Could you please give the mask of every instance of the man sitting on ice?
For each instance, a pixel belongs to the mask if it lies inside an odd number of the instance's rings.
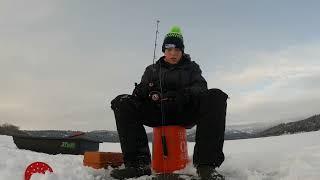
[[[215,169],[221,165],[224,160],[223,148],[225,127],[225,121],[228,95],[219,89],[208,89],[206,81],[201,74],[201,70],[198,64],[191,60],[190,56],[184,53],[184,45],[182,33],[179,27],[173,27],[170,32],[166,35],[162,46],[162,50],[164,54],[156,63],[146,67],[140,83],[136,85],[132,95],[119,95],[111,102],[111,106],[114,112],[122,150],[124,157],[125,169],[115,169],[111,172],[111,176],[118,179],[122,179],[142,176],[151,174],[151,169],[150,165],[151,161],[146,132],[143,125],[153,127],[171,125],[177,125],[190,128],[196,125],[196,135],[193,159],[193,163],[201,179],[209,180],[224,179]]]

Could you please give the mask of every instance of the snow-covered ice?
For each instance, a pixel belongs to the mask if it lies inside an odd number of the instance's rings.
[[[239,140],[225,141],[225,145],[224,150],[226,157],[225,161],[219,169],[220,172],[225,175],[227,180],[316,180],[320,179],[320,131],[306,133],[263,138]],[[36,174],[32,176],[31,180],[99,180],[112,179],[109,175],[111,169],[105,170],[97,170],[82,166],[83,156],[79,155],[50,155],[17,149],[11,137],[7,136],[0,136],[0,180],[23,180],[25,168],[31,163],[35,161],[41,161],[50,165],[53,169],[54,173],[48,173],[44,175],[40,174]],[[120,147],[119,143],[104,143],[100,145],[100,151],[120,151]],[[182,172],[193,174],[196,172],[190,163]],[[192,157],[194,143],[188,143],[189,155],[191,159]],[[147,179],[145,177],[140,177],[139,180]]]

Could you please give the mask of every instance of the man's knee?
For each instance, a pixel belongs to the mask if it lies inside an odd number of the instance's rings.
[[[129,102],[131,97],[129,96],[131,95],[126,94],[123,94],[119,95],[111,101],[111,106],[112,110],[117,111],[121,109],[122,109],[123,106],[127,106],[127,105]]]
[[[207,96],[209,96],[207,97],[211,99],[212,98],[216,100],[226,101],[228,99],[228,95],[226,93],[219,89],[213,88],[214,89],[209,89],[206,93]]]
[[[221,90],[219,89],[210,89],[201,94],[200,101],[200,114],[203,113],[205,113],[209,111],[212,111],[212,107],[215,111],[218,109],[222,108],[226,108],[227,101],[228,97],[228,95]]]

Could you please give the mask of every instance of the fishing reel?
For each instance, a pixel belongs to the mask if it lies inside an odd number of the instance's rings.
[[[169,98],[162,94],[160,90],[159,92],[159,88],[155,88],[154,83],[152,83],[152,82],[148,84],[150,89],[149,96],[148,94],[149,100],[150,98],[153,102],[160,103],[162,101],[169,100]]]
[[[148,96],[152,101],[156,102],[160,102],[161,98],[161,92],[157,90],[156,90],[152,90],[150,91]],[[155,85],[153,82],[150,82],[148,85],[151,90],[152,88],[154,89]]]
[[[157,91],[152,91],[149,93],[149,97],[152,101],[156,102],[160,102],[161,100],[161,92]]]

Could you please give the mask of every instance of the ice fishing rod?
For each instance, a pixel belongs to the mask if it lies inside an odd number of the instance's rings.
[[[154,45],[153,58],[153,69],[154,67],[156,57],[155,53],[156,53],[157,42],[157,38],[159,31],[158,31],[160,20],[155,21],[157,22],[156,29],[156,33]]]
[[[165,123],[165,115],[163,110],[162,95],[163,93],[162,84],[161,69],[162,71],[161,64],[159,66],[159,77],[160,93],[156,93],[158,92],[152,93],[151,91],[151,99],[155,101],[160,101],[161,119],[161,125],[163,126]],[[156,23],[156,32],[154,45],[153,58],[153,76],[156,71],[155,67],[155,63],[156,55],[155,56],[157,45],[157,39],[159,32],[159,26],[160,20],[157,20]],[[161,139],[163,151],[163,154],[165,158],[168,156],[168,151],[167,147],[166,138],[163,130],[162,129],[161,135]],[[149,86],[154,86],[154,84],[149,84]]]
[[[153,57],[152,72],[152,82],[149,82],[148,86],[151,88],[152,87],[155,85],[154,79],[155,75],[154,75],[156,71],[155,65],[156,53],[157,43],[157,39],[159,32],[159,26],[160,20],[157,20],[156,23],[157,23],[156,26],[156,31],[154,45]],[[151,91],[149,94],[149,96],[152,100],[156,102],[156,101],[160,100],[161,94],[160,96],[160,92],[156,91]]]

